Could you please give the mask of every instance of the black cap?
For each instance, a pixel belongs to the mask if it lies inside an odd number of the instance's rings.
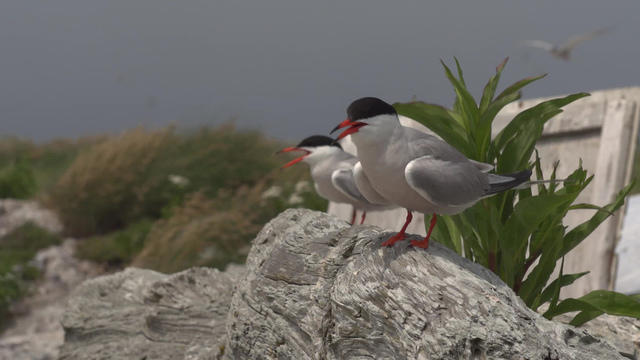
[[[356,100],[350,104],[347,110],[347,114],[351,121],[355,121],[369,118],[384,114],[393,115],[397,115],[397,113],[391,105],[378,98],[372,97],[365,97]]]
[[[341,145],[331,137],[320,135],[313,135],[302,140],[296,147],[309,147],[330,146],[335,146],[342,149]]]

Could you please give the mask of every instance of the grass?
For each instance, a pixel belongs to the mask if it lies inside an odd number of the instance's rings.
[[[327,202],[314,193],[307,167],[301,166],[282,171],[278,168],[288,160],[274,153],[288,144],[269,139],[256,131],[238,131],[231,124],[215,128],[203,128],[180,132],[172,128],[157,130],[133,129],[117,136],[84,138],[75,141],[59,140],[44,144],[37,144],[13,138],[0,138],[0,190],[6,182],[9,197],[38,198],[59,214],[65,226],[66,235],[83,238],[78,244],[77,253],[79,257],[117,268],[133,265],[171,273],[196,265],[224,268],[229,262],[243,262],[251,241],[266,222],[288,207],[296,206],[325,211]],[[32,224],[26,224],[0,239],[0,319],[7,319],[9,305],[24,295],[30,281],[38,276],[36,270],[28,264],[38,250],[60,242],[60,238],[45,231]]]
[[[105,137],[100,136],[98,137],[86,137],[76,140],[59,139],[43,144],[36,144],[30,141],[20,139],[12,137],[0,137],[0,169],[7,169],[17,163],[27,164],[32,171],[36,185],[36,192],[29,195],[33,196],[45,193],[56,183],[58,179],[79,153],[100,142],[104,141]]]
[[[132,261],[134,256],[142,250],[145,244],[145,240],[153,224],[152,220],[144,219],[123,229],[112,232],[108,234],[93,236],[85,239],[79,243],[76,250],[79,257],[114,267],[120,267],[128,264]]]
[[[30,282],[36,279],[38,275],[37,269],[28,264],[37,251],[53,245],[59,244],[62,241],[60,237],[47,231],[32,223],[28,222],[12,231],[0,238],[0,247],[2,250],[0,253],[0,319],[8,319],[8,307],[15,301],[19,299],[26,291]],[[4,320],[0,323],[7,324]],[[0,330],[4,327],[0,324]]]
[[[24,199],[29,198],[34,195],[37,189],[36,180],[32,168],[24,161],[19,161],[6,166],[0,170],[0,198],[5,198]]]
[[[266,222],[286,208],[296,206],[325,210],[328,203],[315,194],[310,185],[308,170],[302,166],[282,172],[279,167],[286,160],[273,154],[286,145],[267,138],[255,131],[239,131],[228,124],[216,128],[203,128],[182,132],[169,128],[153,131],[137,128],[109,138],[103,138],[77,152],[77,156],[69,162],[57,161],[67,167],[62,171],[49,169],[49,174],[56,174],[56,180],[40,197],[61,216],[67,235],[86,238],[79,244],[78,253],[81,257],[109,265],[122,266],[130,264],[171,273],[195,265],[223,267],[230,261],[243,262],[249,243]],[[278,196],[263,196],[270,189],[278,189]],[[30,144],[14,145],[13,148],[31,148]],[[22,149],[20,153],[38,153]],[[38,166],[38,172],[46,173]]]

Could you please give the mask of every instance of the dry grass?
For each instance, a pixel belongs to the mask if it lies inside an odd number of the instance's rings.
[[[295,191],[296,184],[309,176],[303,167],[299,170],[286,174],[277,169],[265,175],[264,179],[252,186],[242,186],[235,190],[222,190],[212,199],[203,192],[195,193],[188,197],[184,204],[175,210],[170,218],[157,221],[145,241],[144,249],[134,260],[132,265],[164,272],[176,272],[192,266],[212,266],[222,269],[230,262],[242,263],[247,255],[251,242],[264,225],[279,213],[289,207],[296,206],[312,208],[318,210],[325,210],[327,203],[310,189],[299,194],[303,201],[295,205],[288,204],[288,200]],[[263,194],[275,184],[283,189],[279,196],[264,198]]]
[[[148,191],[147,175],[151,165],[163,147],[167,145],[170,138],[170,130],[146,131],[142,129],[135,129],[96,145],[87,152],[79,155],[54,186],[47,199],[47,203],[56,210],[61,217],[67,232],[75,236],[80,236],[101,233],[122,227],[140,212],[140,205]]]
[[[285,146],[254,131],[238,131],[230,124],[213,129],[205,128],[180,134],[171,129],[152,131],[137,129],[95,143],[77,156],[43,198],[60,216],[69,235],[87,238],[80,247],[80,256],[107,264],[126,265],[133,260],[134,265],[167,272],[177,271],[195,265],[222,267],[231,261],[242,262],[248,250],[248,245],[265,223],[291,205],[326,210],[326,202],[317,196],[309,186],[307,191],[296,191],[296,184],[309,180],[308,168],[302,165],[284,170],[278,168],[287,161],[286,156],[275,156],[275,151]],[[48,147],[49,152],[59,148],[58,154],[69,154],[79,149],[62,142]],[[267,189],[278,188],[278,196],[262,197]],[[12,148],[30,146],[23,143],[15,143]],[[37,156],[47,157],[47,151]],[[38,152],[28,151],[33,156]]]
[[[255,194],[239,194],[233,197],[232,208],[221,209],[231,199],[226,199],[227,195],[223,194],[218,198],[210,199],[202,193],[196,193],[189,197],[183,206],[177,209],[169,219],[157,221],[147,237],[143,251],[133,261],[134,266],[142,267],[170,273],[182,270],[191,266],[212,266],[221,268],[229,262],[242,262],[248,251],[248,244],[261,227],[256,221],[255,213],[251,212],[247,200]]]

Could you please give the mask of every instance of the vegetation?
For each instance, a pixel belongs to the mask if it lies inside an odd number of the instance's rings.
[[[167,272],[178,271],[196,264],[223,267],[230,261],[243,261],[248,243],[267,221],[291,205],[325,210],[326,202],[310,190],[296,191],[296,184],[309,180],[308,171],[302,167],[283,173],[278,169],[284,159],[270,155],[285,145],[268,139],[255,131],[236,131],[232,125],[224,125],[215,129],[203,128],[193,132],[179,133],[171,128],[154,131],[136,129],[98,143],[77,157],[45,195],[47,204],[58,211],[68,234],[87,238],[79,246],[79,255],[88,259],[117,266],[129,264]],[[262,198],[263,193],[274,186],[280,190],[277,196]]]
[[[0,172],[6,171],[17,164],[29,169],[32,174],[35,181],[35,191],[29,191],[29,195],[18,197],[14,195],[5,197],[20,198],[27,198],[46,193],[57,180],[79,153],[99,142],[105,139],[102,137],[88,137],[80,139],[76,141],[64,140],[55,140],[51,142],[43,144],[35,144],[29,141],[8,137],[0,138]]]
[[[38,274],[37,269],[30,265],[29,263],[38,250],[60,243],[60,237],[45,230],[32,223],[26,223],[0,238],[0,247],[2,250],[0,253],[0,319],[5,318],[10,304],[21,297],[27,289],[29,283],[35,279]]]
[[[37,187],[35,177],[31,168],[25,161],[19,161],[0,169],[0,198],[6,198],[25,199],[34,195]]]
[[[204,128],[181,133],[169,128],[154,131],[135,129],[114,137],[96,137],[70,141],[59,141],[39,145],[11,138],[0,139],[0,189],[3,197],[22,198],[37,197],[59,213],[68,235],[82,237],[77,250],[80,257],[115,267],[134,265],[165,272],[173,272],[197,265],[223,268],[230,262],[243,262],[251,241],[266,222],[288,207],[297,206],[320,210],[326,209],[327,202],[316,195],[310,184],[308,170],[302,166],[282,171],[278,168],[287,160],[272,155],[285,145],[253,131],[237,131],[231,124],[215,128]],[[0,318],[5,325],[10,304],[23,296],[38,273],[29,263],[39,249],[59,243],[60,239],[30,223],[0,238]]]
[[[91,260],[95,262],[106,264],[113,267],[118,267],[130,264],[134,256],[140,252],[144,246],[145,240],[153,224],[151,220],[147,219],[143,219],[121,230],[117,230],[107,234],[92,236],[79,242],[76,250],[79,257]]]
[[[530,188],[503,193],[483,200],[457,216],[439,216],[439,225],[434,230],[434,239],[443,243],[460,254],[492,270],[521,297],[530,308],[537,310],[542,304],[549,304],[544,316],[548,318],[567,312],[579,311],[572,321],[573,325],[580,325],[604,313],[640,318],[640,302],[628,296],[604,290],[594,291],[578,299],[559,300],[560,289],[588,273],[563,274],[564,256],[584,240],[600,224],[622,205],[633,184],[622,189],[612,203],[601,208],[591,204],[572,204],[592,179],[580,165],[561,186],[555,183],[538,185],[536,194]],[[520,98],[520,89],[543,76],[527,78],[513,84],[496,96],[496,88],[506,61],[499,65],[495,74],[486,85],[478,104],[467,89],[460,66],[456,59],[457,78],[443,62],[446,74],[455,89],[456,100],[452,109],[421,102],[394,105],[399,113],[416,119],[428,127],[471,159],[493,164],[497,173],[509,173],[533,166],[538,179],[544,178],[536,152],[534,163],[530,162],[546,121],[561,112],[564,106],[589,94],[580,93],[546,101],[520,113],[492,139],[491,132],[494,118],[504,106]],[[561,222],[568,212],[577,209],[591,209],[596,212],[589,220],[570,230]],[[559,277],[549,282],[558,261],[561,261]],[[549,178],[555,179],[555,168]]]

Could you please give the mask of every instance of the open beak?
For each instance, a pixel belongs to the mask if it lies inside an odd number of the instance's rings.
[[[295,147],[287,147],[277,152],[276,154],[280,154],[288,152],[297,151],[305,152],[303,153],[305,154],[289,162],[282,166],[282,168],[286,168],[291,166],[301,161],[312,152],[309,151],[301,148]]]
[[[367,125],[366,123],[356,121],[352,121],[352,120],[348,118],[342,122],[334,128],[331,132],[332,133],[339,129],[345,128],[346,127],[350,127],[344,131],[338,136],[336,140],[339,140],[347,136],[357,132],[360,128]]]

